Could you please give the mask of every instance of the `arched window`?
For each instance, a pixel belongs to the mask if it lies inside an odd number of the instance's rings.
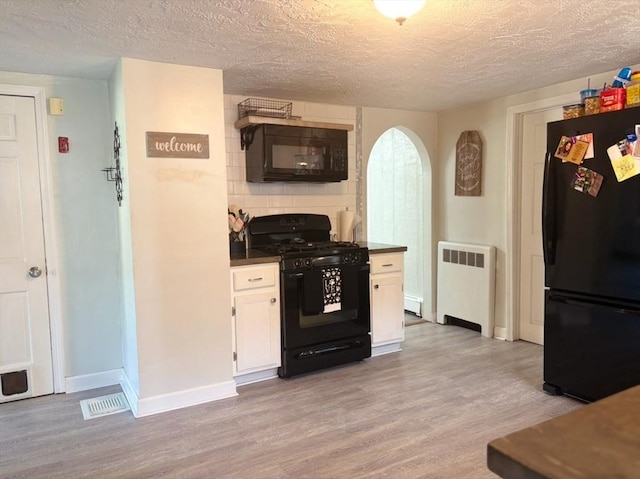
[[[421,315],[420,306],[423,300],[423,281],[425,266],[423,259],[424,248],[423,227],[423,169],[420,154],[411,138],[399,128],[391,128],[382,134],[373,146],[367,168],[367,240],[371,242],[404,245],[408,247],[405,257],[405,308]],[[410,305],[417,302],[417,311]]]

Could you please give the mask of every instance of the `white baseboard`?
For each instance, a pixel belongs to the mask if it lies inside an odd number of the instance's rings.
[[[371,357],[373,357],[391,353],[401,351],[401,343],[392,343],[390,344],[386,344],[378,346],[372,346],[372,352]]]
[[[65,378],[65,393],[71,393],[99,388],[108,386],[117,385],[121,383],[123,375],[123,369],[114,369],[97,373],[96,373]]]
[[[506,327],[494,327],[494,339],[506,340],[507,335],[507,331]]]
[[[414,297],[408,296],[404,296],[404,310],[415,314],[419,317],[422,317],[422,300]]]
[[[206,386],[164,394],[146,398],[137,399],[137,405],[130,404],[135,417],[138,418],[169,411],[226,398],[237,396],[236,385],[234,380],[223,382]]]
[[[241,386],[274,378],[278,377],[277,368],[265,370],[247,374],[245,374],[234,377],[235,382],[237,386]]]
[[[230,397],[236,396],[236,382],[232,380],[208,386],[166,394],[148,398],[140,399],[123,369],[116,369],[97,373],[65,378],[65,393],[70,393],[94,389],[109,386],[120,385],[135,417],[141,417],[199,404]]]

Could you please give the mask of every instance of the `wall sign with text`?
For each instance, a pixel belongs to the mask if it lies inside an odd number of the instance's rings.
[[[209,135],[185,133],[151,132],[146,132],[146,141],[147,157],[164,158],[197,158],[195,159],[209,158]]]
[[[463,131],[456,144],[455,185],[455,196],[481,196],[482,158],[482,141],[478,131]]]

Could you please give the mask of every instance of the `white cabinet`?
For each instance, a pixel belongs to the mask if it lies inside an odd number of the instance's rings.
[[[234,375],[237,384],[244,384],[275,376],[281,363],[279,269],[277,263],[270,264],[231,267],[231,278],[232,314]]]
[[[371,327],[373,355],[399,350],[399,343],[404,340],[404,304],[403,281],[403,271],[404,253],[387,253],[383,254],[370,254],[371,267],[370,284],[371,308]]]

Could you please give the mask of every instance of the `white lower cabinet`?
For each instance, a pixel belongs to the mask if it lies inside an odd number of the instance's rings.
[[[404,253],[387,253],[383,254],[370,254],[371,271],[370,280],[371,314],[372,355],[399,350],[399,343],[404,340],[404,299],[403,284],[404,278],[403,273]]]
[[[276,376],[281,362],[279,268],[277,263],[272,264],[231,267],[233,349],[234,375],[237,384],[244,384]]]

